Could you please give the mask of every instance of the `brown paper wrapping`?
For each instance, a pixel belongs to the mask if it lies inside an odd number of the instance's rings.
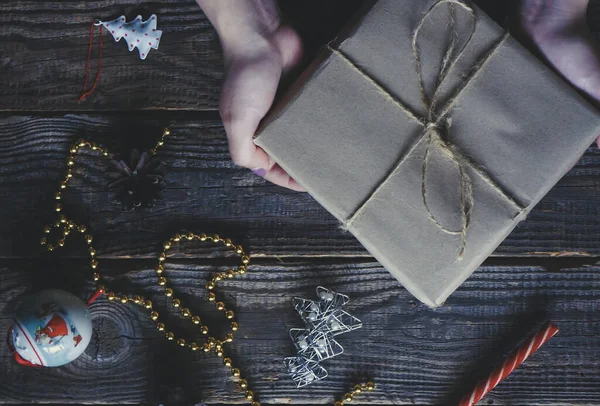
[[[351,232],[412,294],[431,308],[439,305],[483,262],[544,195],[567,172],[600,132],[600,114],[589,103],[478,9],[473,7],[474,17],[452,1],[437,5],[437,0],[380,0],[362,15],[357,23],[321,52],[318,58],[274,108],[254,142],[268,153]],[[443,139],[469,163],[458,166],[442,149],[430,146],[425,129],[433,120]],[[422,101],[412,39],[422,20],[417,40],[425,93],[429,98],[437,88],[435,113]],[[453,34],[456,59],[440,86],[435,87]],[[471,187],[472,206],[468,212],[468,227],[464,227],[465,207],[462,186],[466,179]],[[451,109],[437,121],[450,100]],[[468,85],[455,96],[468,78]],[[422,165],[428,152],[426,170]]]

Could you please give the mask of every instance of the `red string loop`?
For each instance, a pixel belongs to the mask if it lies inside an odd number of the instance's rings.
[[[87,302],[87,306],[91,304],[103,294],[104,294],[104,290],[100,289],[98,289],[90,298]]]
[[[100,77],[102,69],[102,49],[103,45],[102,38],[103,26],[99,24],[99,45],[98,68],[97,75],[91,88],[86,91],[89,75],[89,67],[91,59],[91,55],[93,46],[93,40],[95,23],[92,23],[90,30],[90,36],[88,52],[88,57],[86,62],[85,73],[85,77],[83,89],[83,93],[77,102],[79,103],[82,101],[95,90],[95,89]]]

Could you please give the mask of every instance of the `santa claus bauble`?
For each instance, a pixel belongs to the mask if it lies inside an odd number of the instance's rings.
[[[25,298],[16,310],[15,321],[10,334],[9,341],[14,349],[14,356],[16,360],[23,364],[38,366],[55,367],[64,365],[72,361],[84,352],[90,341],[92,334],[92,324],[87,306],[84,302],[70,293],[64,291],[51,289],[39,292]]]

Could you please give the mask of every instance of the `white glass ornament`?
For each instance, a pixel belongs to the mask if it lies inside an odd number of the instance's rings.
[[[49,367],[55,367],[64,365],[75,359],[84,352],[90,341],[92,334],[92,324],[88,309],[85,303],[71,293],[59,290],[49,289],[26,297],[17,308],[14,323],[12,327],[11,340],[13,348],[23,360],[35,365]]]
[[[162,31],[157,29],[157,16],[152,14],[147,21],[142,21],[142,17],[139,15],[133,20],[127,23],[124,15],[110,22],[97,21],[95,25],[103,25],[111,34],[117,43],[122,39],[126,41],[129,52],[137,48],[141,59],[146,59],[150,49],[158,49],[159,43],[162,35]]]

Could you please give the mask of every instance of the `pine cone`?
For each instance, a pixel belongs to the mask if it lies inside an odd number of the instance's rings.
[[[154,201],[162,198],[162,193],[165,187],[164,178],[164,168],[159,159],[155,157],[147,152],[140,153],[137,149],[133,149],[130,154],[129,165],[122,160],[111,160],[109,168],[106,173],[107,178],[111,181],[108,187],[114,193],[114,197],[121,201],[125,209],[130,210],[145,207],[153,207]]]

